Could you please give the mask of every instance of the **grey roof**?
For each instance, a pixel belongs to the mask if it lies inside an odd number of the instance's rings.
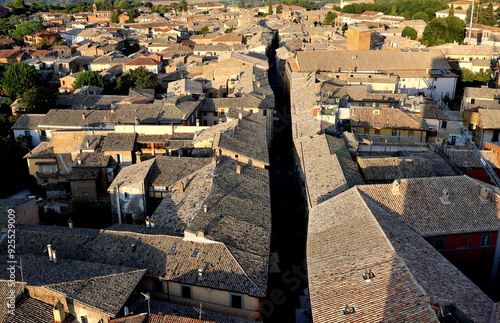
[[[421,158],[384,157],[358,157],[358,162],[367,181],[374,182],[391,182],[396,179],[422,177],[432,177],[435,175],[431,165],[426,158]]]
[[[243,156],[260,161],[269,165],[269,159],[267,141],[267,132],[266,117],[255,114],[251,114],[241,119],[238,119],[220,124],[203,130],[194,137],[194,143],[205,141],[209,138],[214,138],[212,148],[222,148]]]
[[[159,123],[164,124],[178,124],[187,119],[191,115],[193,114],[200,104],[200,101],[196,101],[186,100],[184,98],[174,99],[170,99],[164,102],[163,106],[158,116]]]
[[[307,196],[309,205],[314,206],[323,202],[355,185],[364,183],[358,169],[357,165],[352,160],[343,139],[338,139],[334,138],[329,135],[324,134],[313,137],[303,137],[295,142],[295,146],[307,187]]]
[[[195,171],[200,169],[206,165],[206,164],[211,162],[211,158],[194,158],[184,157],[184,158],[160,156],[155,158],[155,162],[152,166],[151,176],[149,180],[149,184],[155,186],[165,186],[169,187],[184,177]]]
[[[118,174],[115,178],[110,186],[110,188],[114,187],[115,185],[124,186],[136,183],[145,182],[146,179],[154,162],[154,158],[146,161],[124,167]]]
[[[296,61],[301,72],[330,71],[338,71],[339,67],[344,72],[349,70],[354,71],[355,69],[359,72],[364,71],[394,71],[415,70],[438,69],[450,69],[450,65],[440,50],[431,50],[422,51],[411,51],[405,52],[397,50],[355,51],[299,51],[296,55]]]
[[[13,125],[11,128],[12,130],[19,129],[36,129],[41,122],[42,122],[46,115],[44,114],[23,114]]]
[[[96,180],[100,172],[99,169],[93,168],[92,168],[73,167],[71,171],[67,176],[67,179],[71,181],[82,180]]]
[[[124,268],[119,266],[127,266],[135,268],[147,269],[146,275],[150,276],[188,284],[249,294],[253,296],[263,297],[264,293],[261,289],[257,287],[252,275],[256,268],[249,268],[250,273],[246,272],[247,268],[236,260],[233,252],[221,242],[202,243],[185,240],[181,237],[135,233],[135,228],[144,228],[139,226],[129,225],[130,230],[119,231],[113,230],[86,230],[40,226],[22,226],[16,236],[18,249],[21,254],[31,253],[44,256],[46,245],[50,243],[60,259],[62,264],[73,265],[71,269],[66,270],[65,275],[80,275],[82,279],[91,279],[91,271],[83,266],[84,270],[75,270],[75,263],[71,263],[70,259],[84,261],[92,268],[108,268],[111,264],[113,268]],[[103,289],[102,294],[116,292],[116,287]],[[197,273],[199,268],[204,269],[204,279],[200,280]],[[266,269],[261,273],[267,278],[267,261],[260,270]],[[48,279],[59,280],[61,275],[52,274]],[[111,301],[104,298],[101,306],[108,306]],[[196,257],[191,256],[196,248],[200,251]],[[175,253],[169,253],[175,246]],[[132,244],[136,245],[135,250],[131,248]],[[31,271],[36,271],[37,267],[33,267]],[[61,288],[67,288],[64,284]]]
[[[104,151],[134,151],[135,142],[137,135],[136,133],[119,133],[111,132],[105,137],[102,149]]]
[[[17,301],[21,297],[25,287],[26,283],[22,283],[18,281],[13,283],[8,280],[0,280],[0,297],[5,300],[7,300],[9,296],[13,295]],[[8,309],[5,305],[0,310],[0,322],[5,322],[8,315]]]
[[[24,297],[16,304],[15,315],[9,315],[6,321],[2,320],[2,322],[9,323],[54,323],[54,316],[53,311],[54,305],[48,304],[36,299],[29,297]],[[64,322],[69,322],[74,318],[66,312],[67,320]]]
[[[251,292],[255,295],[265,296],[266,292],[270,246],[271,221],[270,204],[269,175],[267,170],[238,162],[227,157],[223,156],[217,158],[216,166],[213,173],[213,179],[211,192],[205,201],[208,211],[199,210],[185,229],[194,232],[202,231],[209,239],[223,242],[235,257],[248,276],[256,285],[256,289]],[[241,174],[235,171],[238,164],[241,168]]]
[[[50,263],[47,255],[41,256],[26,254],[22,254],[23,272],[23,277],[29,286],[43,286],[64,295],[68,298],[78,301],[86,305],[96,308],[105,312],[112,316],[117,315],[127,299],[140,281],[146,271],[127,267],[116,266],[92,262],[81,261],[66,259],[59,259],[59,252],[58,255],[58,264]],[[9,279],[3,272],[0,276],[3,279]],[[55,251],[58,247],[53,245]]]
[[[54,150],[52,142],[41,142],[41,143],[24,156],[24,158],[53,158],[55,157]]]
[[[85,111],[69,110],[51,109],[46,115],[42,123],[39,124],[39,126],[51,127],[96,127],[105,126],[105,123],[108,118],[109,111],[101,111],[97,110]]]
[[[469,318],[477,322],[487,321],[493,303],[486,295],[418,234],[395,216],[380,207],[378,202],[360,191],[364,186],[358,186],[331,199],[312,209],[309,215],[309,229],[307,251],[308,272],[312,315],[313,320],[318,322],[337,321],[361,322],[414,320],[420,322],[439,322],[432,305],[442,306],[452,304]],[[345,315],[341,312],[347,304],[355,307],[356,313]],[[370,281],[364,281],[363,276],[370,268],[375,275]]]

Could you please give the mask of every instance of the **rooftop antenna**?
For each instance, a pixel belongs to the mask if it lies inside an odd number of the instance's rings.
[[[198,319],[201,320],[202,320],[202,316],[205,312],[202,309],[202,303],[200,303],[199,308],[195,308],[193,307],[195,311],[197,311],[199,315],[198,314]]]
[[[471,45],[471,36],[473,20],[474,12],[475,0],[471,0],[472,2],[471,16],[470,20],[470,24],[468,34],[468,45]]]
[[[150,314],[150,301],[151,297],[149,293],[142,293],[141,291],[141,295],[143,295],[148,302],[148,314]]]

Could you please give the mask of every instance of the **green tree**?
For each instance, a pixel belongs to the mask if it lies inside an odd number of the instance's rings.
[[[495,15],[494,13],[493,6],[492,2],[490,2],[485,10],[483,10],[479,18],[479,23],[482,24],[490,26],[494,26],[496,23]]]
[[[269,0],[268,5],[268,14],[271,15],[273,14],[273,4],[272,0]]]
[[[149,71],[144,67],[141,67],[134,69],[131,71],[122,75],[117,81],[117,85],[116,89],[123,93],[127,93],[130,88],[155,88],[160,86],[161,82],[157,76],[153,73]]]
[[[27,35],[33,34],[38,31],[44,30],[45,28],[40,22],[32,20],[29,20],[18,25],[12,34],[14,38],[16,38],[20,39]]]
[[[335,21],[336,17],[337,19],[337,14],[331,11],[329,11],[325,17],[324,24],[327,25],[334,25]]]
[[[26,5],[24,1],[25,0],[13,0],[13,2],[8,5],[12,8],[17,9],[26,9]]]
[[[119,1],[114,2],[114,8],[118,9],[127,10],[131,8],[128,2],[123,0]]]
[[[429,45],[434,45],[437,41],[437,40],[442,38],[445,37],[448,26],[448,25],[445,18],[435,18],[429,22],[425,28],[423,34],[423,41]]]
[[[397,14],[397,6],[395,5],[393,5],[391,9],[390,15],[396,16]]]
[[[118,23],[119,21],[119,16],[117,12],[115,11],[117,10],[113,10],[112,14],[111,15],[110,19],[112,23]]]
[[[448,17],[444,19],[446,19],[447,27],[448,25],[446,36],[444,39],[447,43],[454,42],[460,43],[463,42],[465,35],[465,24],[462,19],[461,19],[457,17]]]
[[[454,5],[452,4],[449,11],[448,17],[454,17],[454,12],[455,8],[454,10]]]
[[[200,29],[199,33],[203,35],[205,35],[209,33],[210,31],[208,26],[204,26]]]
[[[28,90],[21,95],[19,102],[24,109],[23,113],[34,113],[45,114],[55,105],[56,101],[56,95],[49,89],[45,87],[41,86],[37,86]]]
[[[238,6],[238,8],[245,8],[245,1],[244,0],[240,0]]]
[[[38,76],[34,67],[26,64],[20,63],[14,63],[6,68],[3,76],[2,83],[3,88],[8,94],[12,100],[14,100],[19,97],[25,92],[32,88],[37,84],[38,80]]]
[[[279,4],[276,9],[276,14],[282,14],[283,10],[283,8],[282,4]]]
[[[232,27],[227,29],[223,32],[225,33],[229,33],[233,32],[236,28]]]
[[[105,85],[103,77],[101,75],[94,71],[84,71],[80,73],[79,73],[76,79],[73,84],[73,88],[77,89],[87,85],[102,87],[106,86]]]
[[[413,28],[409,26],[407,26],[403,29],[402,34],[403,37],[408,37],[413,40],[416,40],[417,36],[417,31]]]
[[[177,6],[177,10],[180,11],[187,11],[188,4],[186,0],[181,0]]]

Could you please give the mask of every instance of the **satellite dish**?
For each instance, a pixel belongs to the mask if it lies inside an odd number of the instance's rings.
[[[127,316],[130,314],[129,308],[126,306],[124,308],[124,315]]]

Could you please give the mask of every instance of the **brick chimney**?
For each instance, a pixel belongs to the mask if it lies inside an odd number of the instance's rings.
[[[66,314],[64,310],[64,305],[58,300],[54,306],[53,309],[54,323],[60,323],[64,322],[66,318]]]

